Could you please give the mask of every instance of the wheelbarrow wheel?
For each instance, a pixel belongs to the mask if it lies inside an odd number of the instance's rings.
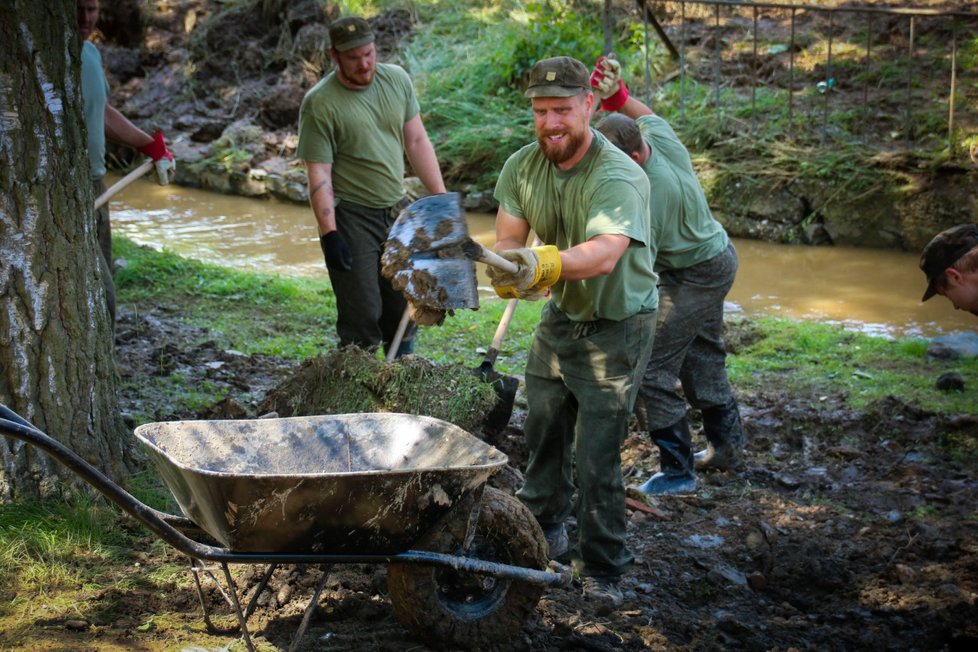
[[[387,577],[390,599],[399,621],[412,633],[434,647],[458,646],[467,647],[474,641],[484,644],[510,642],[536,607],[544,588],[539,584],[457,571],[441,566],[393,563],[389,567]],[[535,569],[545,568],[547,563],[546,542],[532,514],[516,498],[490,487],[485,487],[476,534],[464,556]],[[458,552],[461,543],[448,527],[431,537],[423,547],[436,552]]]

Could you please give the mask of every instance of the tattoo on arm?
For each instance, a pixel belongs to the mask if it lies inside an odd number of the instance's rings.
[[[332,193],[332,189],[330,181],[324,179],[317,184],[311,191],[310,196],[314,196],[321,190],[324,188],[329,192]]]

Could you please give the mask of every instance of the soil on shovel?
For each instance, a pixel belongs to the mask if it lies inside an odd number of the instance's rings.
[[[659,498],[647,509],[629,510],[628,538],[637,562],[623,580],[625,603],[612,613],[601,614],[573,588],[546,590],[531,618],[513,632],[506,650],[880,650],[971,650],[978,641],[978,549],[976,460],[950,454],[978,441],[978,418],[924,412],[895,397],[858,412],[846,408],[842,396],[791,395],[774,390],[739,395],[750,439],[743,473],[702,473],[700,489],[691,496]],[[153,569],[174,560],[164,545],[131,552],[132,563],[108,569],[107,585],[135,588],[78,588],[74,595],[48,596],[86,605],[77,616],[51,618],[38,611],[29,644],[0,635],[2,649],[245,649],[236,634],[208,635],[189,574],[149,583]],[[232,403],[254,417],[266,403],[284,411],[289,397],[304,396],[301,384],[314,385],[326,376],[332,354],[298,368],[270,357],[245,357],[229,371],[208,365],[226,353],[184,344],[199,339],[166,310],[122,314],[117,357],[127,383],[125,404],[154,400],[144,382],[136,392],[139,370],[159,368],[160,350],[177,361],[172,367],[188,377],[228,383]],[[399,624],[388,597],[385,565],[335,566],[298,650],[428,650]],[[274,571],[269,588],[259,598],[251,627],[258,650],[287,650],[321,572],[319,568],[286,566]],[[519,486],[526,458],[521,427],[524,407],[520,396],[512,421],[493,443],[508,455],[512,466],[490,483],[511,493]],[[630,483],[638,484],[659,466],[655,450],[643,433],[632,432],[623,445],[623,468]],[[205,596],[218,624],[231,628],[234,619],[216,588],[205,582]],[[263,569],[237,565],[232,570],[247,601],[254,592]],[[731,324],[730,341],[754,337],[749,320]],[[213,406],[192,415],[159,414],[159,419],[210,416]],[[264,386],[267,401],[251,393]],[[404,366],[431,364],[416,359]]]

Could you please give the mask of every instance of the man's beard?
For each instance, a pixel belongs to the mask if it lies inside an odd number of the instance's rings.
[[[340,72],[346,81],[358,87],[365,88],[371,84],[375,73],[375,69],[365,70],[367,71],[354,70],[352,74],[347,74],[341,67]]]
[[[567,131],[563,140],[558,143],[554,143],[548,140],[548,136],[553,134],[545,134],[537,136],[538,142],[545,157],[553,164],[558,165],[573,157],[583,143],[585,138],[584,132],[573,132]]]

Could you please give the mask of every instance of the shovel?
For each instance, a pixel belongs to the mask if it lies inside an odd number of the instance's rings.
[[[96,198],[93,207],[97,210],[111,199],[115,195],[131,183],[145,174],[153,168],[154,164],[153,160],[147,159],[146,161],[117,182]]]
[[[382,258],[383,272],[394,288],[405,293],[411,302],[435,309],[478,308],[478,291],[474,261],[480,261],[515,273],[517,265],[497,255],[471,239],[457,193],[446,193],[419,199],[404,209],[391,227]],[[483,424],[487,433],[497,433],[507,425],[511,416],[519,379],[497,373],[493,368],[503,338],[515,311],[517,300],[513,299],[508,303],[482,365],[473,371],[492,386],[498,399]],[[402,335],[407,319],[407,310],[397,331]],[[389,360],[394,348],[393,342]]]
[[[518,299],[514,298],[508,300],[490,346],[486,353],[481,365],[472,371],[478,375],[485,381],[492,383],[499,400],[487,416],[485,425],[488,431],[498,432],[507,426],[511,417],[519,382],[517,378],[500,374],[494,368],[494,364],[498,356],[503,339],[507,331],[518,304]],[[540,238],[535,236],[532,246],[535,247],[541,244]]]
[[[382,257],[383,272],[394,288],[402,292],[415,304],[435,309],[478,308],[478,291],[474,261],[479,261],[510,272],[516,272],[518,268],[516,264],[499,256],[471,239],[457,193],[446,193],[421,198],[404,209],[391,227]]]

